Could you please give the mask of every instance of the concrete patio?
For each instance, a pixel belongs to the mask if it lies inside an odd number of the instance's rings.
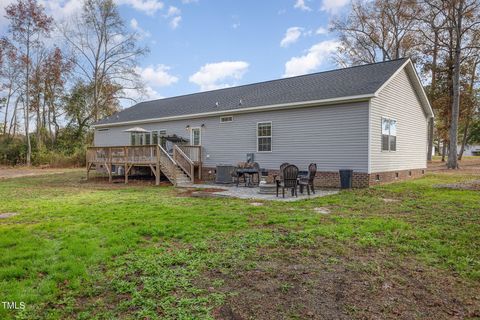
[[[306,191],[302,194],[298,191],[298,197],[292,196],[289,190],[285,190],[285,198],[283,198],[280,191],[279,197],[276,197],[276,194],[259,194],[259,187],[250,187],[231,185],[225,185],[215,184],[211,184],[191,184],[179,186],[181,188],[198,189],[198,194],[192,193],[192,196],[227,197],[256,200],[281,201],[290,202],[316,198],[336,194],[340,191],[336,190],[316,190],[315,194],[308,195]],[[208,195],[201,192],[202,189],[213,189],[211,188],[219,189],[218,193],[209,191]]]

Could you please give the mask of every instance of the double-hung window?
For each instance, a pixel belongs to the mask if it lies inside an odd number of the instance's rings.
[[[382,134],[381,145],[382,151],[396,151],[396,135],[397,121],[393,119],[382,117]]]
[[[257,124],[257,152],[271,152],[272,150],[272,122],[261,122]]]

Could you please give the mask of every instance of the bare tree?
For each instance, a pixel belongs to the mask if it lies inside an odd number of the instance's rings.
[[[420,8],[414,0],[396,0],[388,1],[377,0],[370,2],[360,1],[356,1],[352,3],[351,11],[346,20],[338,19],[333,21],[331,30],[337,32],[339,36],[341,44],[336,59],[339,64],[344,65],[357,65],[385,61],[413,55],[418,45],[418,40],[414,31],[417,21],[414,17],[419,14]]]
[[[449,137],[449,150],[447,167],[451,169],[458,169],[458,163],[457,144],[458,142],[458,127],[460,104],[460,86],[461,64],[468,56],[469,51],[479,48],[478,39],[478,30],[480,27],[480,21],[479,17],[480,3],[478,0],[450,0],[446,10],[448,24],[452,32],[453,46],[453,59],[452,94],[451,115],[451,119]]]
[[[36,0],[20,0],[9,5],[6,9],[6,16],[9,21],[9,32],[21,55],[22,67],[24,74],[25,84],[24,97],[24,113],[25,131],[27,142],[27,165],[31,165],[31,155],[32,151],[31,146],[29,124],[30,118],[29,114],[30,102],[30,75],[32,58],[38,48],[41,44],[42,37],[48,37],[52,24],[53,19],[46,15],[42,6],[38,4]]]
[[[63,33],[68,44],[72,47],[76,57],[75,61],[77,74],[85,84],[93,86],[93,96],[91,100],[91,107],[94,121],[112,113],[111,106],[117,105],[117,99],[132,99],[125,94],[127,89],[143,92],[143,84],[135,70],[137,59],[147,53],[147,48],[137,46],[138,35],[127,30],[115,4],[112,0],[86,0],[81,15],[74,19],[72,23],[62,26]]]

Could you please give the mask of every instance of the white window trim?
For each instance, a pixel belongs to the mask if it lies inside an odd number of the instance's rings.
[[[232,116],[222,116],[219,118],[220,124],[230,123],[234,121],[234,117]],[[231,118],[231,120],[229,121],[222,121],[223,118]]]
[[[381,136],[380,143],[381,152],[393,153],[397,152],[398,148],[397,147],[398,138],[395,143],[396,150],[390,150],[390,130],[389,133],[388,146],[388,150],[383,150],[383,145],[382,147],[383,141],[382,142],[383,130],[383,119],[390,120],[388,121],[392,120],[396,122],[397,127],[396,128],[398,132],[398,121],[394,118],[382,116],[381,119],[381,133],[380,138]],[[395,136],[397,138],[397,133]]]
[[[262,122],[257,122],[256,127],[256,152],[259,153],[272,153],[273,151],[273,125],[272,121],[260,121]],[[260,138],[258,134],[258,128],[259,124],[266,124],[264,123],[269,123],[271,128],[271,135],[269,136],[261,136],[262,138],[266,138],[270,137],[271,141],[271,147],[270,151],[259,151],[259,147],[258,142],[259,138]]]
[[[193,132],[196,129],[200,130],[199,131],[199,146],[203,145],[202,144],[202,132],[201,127],[191,127],[190,130],[190,135],[191,145],[194,145]]]

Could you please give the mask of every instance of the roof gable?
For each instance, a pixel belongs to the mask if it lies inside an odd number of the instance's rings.
[[[269,106],[299,105],[311,102],[326,102],[350,100],[359,97],[366,99],[375,96],[385,83],[391,79],[396,72],[408,63],[409,59],[399,59],[390,61],[335,70],[264,82],[240,86],[150,101],[142,102],[99,121],[93,126],[105,126],[123,123],[138,123],[166,118],[169,119],[177,117],[208,115],[214,113],[242,112],[251,111]]]
[[[432,108],[423,86],[416,70],[411,60],[407,59],[401,67],[393,74],[391,76],[375,93],[375,96],[378,97],[381,92],[400,72],[405,69],[408,75],[412,85],[417,93],[425,113],[429,117],[434,117],[433,109]]]

